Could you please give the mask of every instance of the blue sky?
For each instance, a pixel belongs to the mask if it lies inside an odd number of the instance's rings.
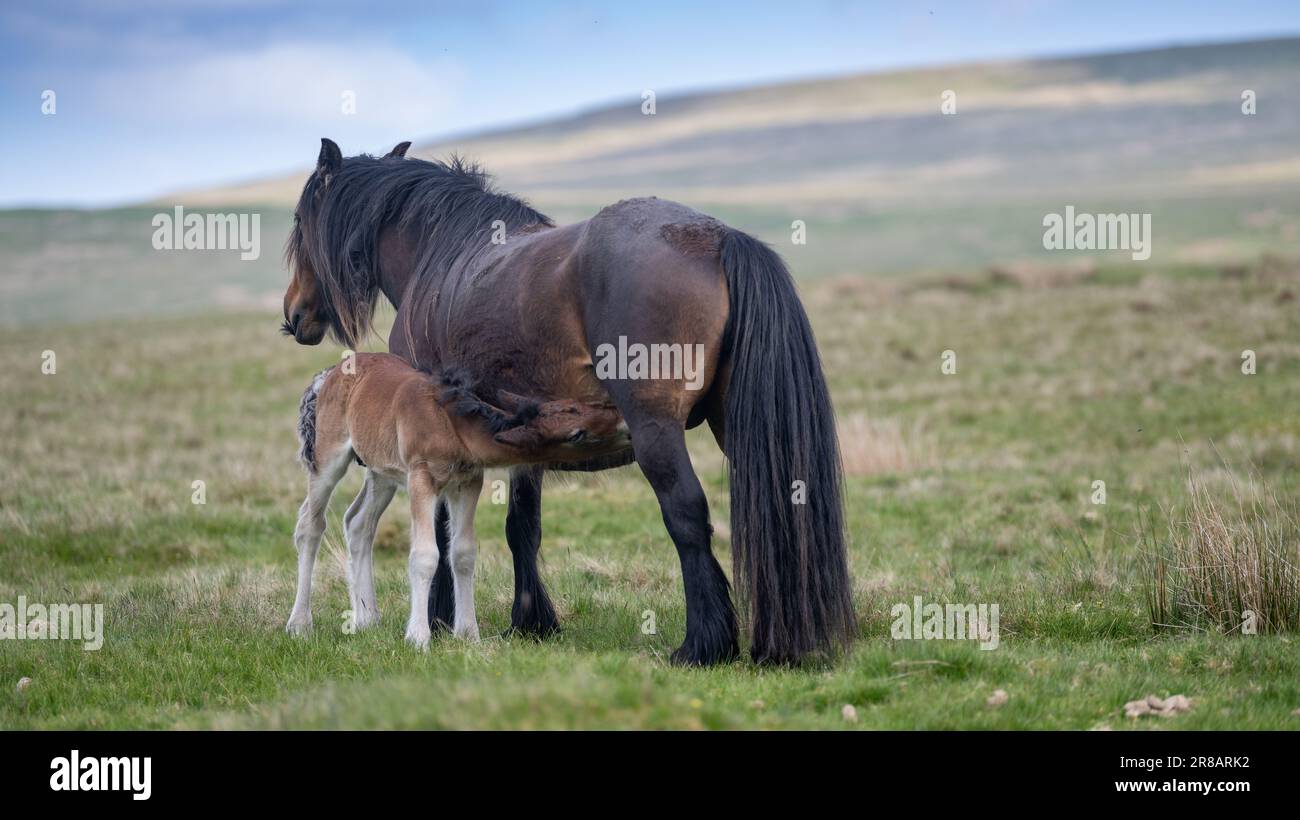
[[[732,2],[653,0],[638,2],[343,2],[275,0],[6,0],[0,17],[0,204],[101,205],[133,201],[183,188],[250,179],[302,168],[314,159],[320,136],[332,136],[349,153],[385,150],[392,144],[540,119],[619,101],[638,106],[643,88],[660,94],[802,77],[982,59],[1064,54],[1156,45],[1300,34],[1300,4],[1296,0],[1149,2],[1043,0]],[[356,114],[346,117],[340,109],[343,89],[356,92]],[[55,91],[57,114],[42,115],[42,92]]]

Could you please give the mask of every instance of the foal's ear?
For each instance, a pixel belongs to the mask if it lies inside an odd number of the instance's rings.
[[[411,141],[405,141],[396,145],[384,158],[404,158],[408,149],[411,145]]]
[[[342,154],[336,143],[326,137],[321,139],[321,149],[318,157],[317,172],[327,177],[334,174],[342,167]]]
[[[512,413],[518,413],[525,406],[532,403],[528,398],[500,388],[498,391],[498,400],[505,409]]]
[[[525,426],[517,426],[500,432],[494,435],[494,441],[501,444],[522,449],[541,445],[540,437],[537,432]]]

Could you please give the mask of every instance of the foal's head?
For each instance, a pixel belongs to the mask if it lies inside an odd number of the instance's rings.
[[[497,442],[520,448],[536,448],[559,444],[586,445],[612,438],[619,434],[622,418],[614,405],[601,403],[587,403],[566,399],[544,402],[536,407],[536,413],[525,423],[498,433],[494,437]]]
[[[344,269],[336,259],[331,266],[326,243],[322,242],[322,208],[333,180],[343,168],[344,160],[337,144],[328,139],[323,139],[315,170],[305,184],[294,212],[294,225],[286,244],[285,257],[292,278],[284,295],[282,332],[304,345],[318,345],[330,329],[343,342],[354,345],[364,330],[357,311],[357,301],[368,302],[373,299],[373,287],[365,294],[358,292],[368,288],[353,277],[341,277],[337,271]],[[411,143],[402,141],[382,159],[403,159]],[[333,278],[322,278],[317,272],[336,271]]]

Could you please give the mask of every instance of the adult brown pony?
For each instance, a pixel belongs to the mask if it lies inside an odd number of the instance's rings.
[[[580,223],[559,227],[521,200],[493,189],[485,173],[456,159],[446,163],[405,159],[406,142],[381,159],[365,155],[344,159],[334,142],[324,139],[316,168],[303,187],[286,253],[293,276],[284,300],[285,328],[300,344],[318,344],[327,332],[352,348],[366,335],[380,293],[398,308],[388,348],[422,371],[457,365],[471,371],[486,396],[500,391],[597,403],[612,401],[630,428],[631,447],[619,454],[593,454],[591,470],[636,461],[655,492],[682,566],[686,605],[686,639],[671,657],[679,664],[714,664],[738,655],[738,630],[727,578],[713,555],[707,501],[688,456],[683,431],[707,421],[729,464],[733,573],[746,606],[754,660],[795,664],[810,653],[845,646],[855,631],[843,530],[840,463],[832,407],[811,328],[784,262],[764,243],[684,206],[657,198],[622,200]],[[536,574],[541,473],[531,470],[512,474],[512,509],[506,525],[516,568],[515,626],[520,612],[553,611]],[[593,353],[639,345],[703,345],[703,363],[694,383],[681,373],[597,375]]]

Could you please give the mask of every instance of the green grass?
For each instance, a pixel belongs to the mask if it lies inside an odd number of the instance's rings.
[[[1123,199],[1030,196],[1004,201],[925,201],[881,204],[805,203],[796,205],[762,202],[747,206],[685,198],[684,203],[770,241],[799,275],[808,279],[869,276],[907,282],[919,273],[972,275],[995,263],[1012,260],[1060,261],[1042,246],[1042,217],[1073,203],[1080,212],[1151,212],[1155,238],[1150,265],[1165,270],[1200,270],[1216,274],[1221,264],[1239,264],[1266,251],[1300,256],[1300,194],[1291,188],[1244,192]],[[153,215],[170,207],[138,207],[93,211],[0,210],[0,247],[6,250],[0,274],[0,326],[58,323],[272,309],[278,305],[287,279],[280,255],[291,224],[292,207],[285,205],[213,206],[193,211],[261,214],[260,258],[243,262],[238,251],[157,251],[151,245]],[[1093,252],[1102,279],[1135,274],[1128,251]],[[536,203],[562,224],[589,219],[609,200],[551,208],[545,200]],[[791,243],[791,223],[802,219],[807,225],[806,245]]]
[[[352,636],[340,628],[347,602],[338,519],[360,480],[355,474],[339,489],[317,574],[314,635],[303,641],[284,636],[295,571],[290,535],[304,481],[295,460],[296,401],[305,383],[338,351],[301,348],[277,336],[274,312],[0,329],[0,601],[99,602],[106,606],[105,644],[93,653],[72,642],[0,640],[0,727],[709,728],[1300,728],[1300,635],[1156,634],[1147,623],[1138,536],[1140,511],[1182,503],[1188,467],[1224,493],[1223,459],[1236,469],[1252,467],[1283,497],[1293,499],[1300,442],[1300,358],[1294,300],[1300,269],[1273,265],[1228,278],[1200,268],[1105,268],[1088,281],[1036,289],[977,281],[930,284],[837,280],[804,286],[842,421],[865,415],[883,438],[845,440],[849,459],[886,441],[898,450],[891,468],[848,476],[846,505],[860,634],[851,652],[833,663],[797,670],[755,668],[746,661],[709,670],[683,670],[666,663],[685,627],[679,568],[650,490],[634,468],[548,484],[544,502],[543,573],[563,617],[563,635],[544,643],[496,637],[508,627],[511,587],[503,505],[491,503],[493,473],[479,511],[481,644],[436,639],[428,655],[404,645],[406,513],[400,496],[380,527],[376,557],[381,626]],[[929,601],[998,603],[1002,642],[991,652],[963,642],[891,640],[889,607],[915,595]],[[724,465],[705,431],[693,431],[690,444],[719,529],[715,550],[728,562]],[[1170,719],[1122,717],[1128,699],[1179,693],[1193,698],[1193,711]],[[1240,352],[1257,351],[1258,374],[1240,374]],[[57,353],[58,374],[41,375],[41,351]],[[958,373],[939,373],[944,349],[958,353]],[[1089,501],[1095,479],[1108,485],[1104,507]],[[206,482],[207,504],[191,504],[194,480]],[[656,613],[657,635],[640,631],[646,610]],[[1000,709],[985,704],[995,688],[1010,694]]]

